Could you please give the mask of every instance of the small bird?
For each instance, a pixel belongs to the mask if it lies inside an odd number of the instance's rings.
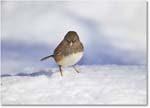
[[[41,61],[42,61],[51,57],[53,57],[56,62],[58,65],[61,76],[63,76],[62,70],[62,66],[72,66],[78,74],[80,72],[75,68],[75,64],[80,60],[83,55],[84,49],[83,45],[80,40],[78,34],[74,31],[69,31],[65,36],[64,38],[58,46],[57,46],[52,55],[47,56],[41,59]]]

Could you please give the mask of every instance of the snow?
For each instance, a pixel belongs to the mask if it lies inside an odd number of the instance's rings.
[[[71,67],[63,69],[63,77],[61,77],[58,68],[52,68],[51,70],[43,72],[41,70],[39,73],[25,74],[12,75],[8,76],[2,75],[2,105],[14,105],[18,104],[22,105],[27,104],[44,105],[65,104],[69,105],[70,104],[82,104],[105,105],[145,105],[147,101],[147,90],[146,88],[147,80],[146,66],[126,65],[90,65],[88,66],[85,65],[81,66],[76,66],[80,73],[76,73]]]

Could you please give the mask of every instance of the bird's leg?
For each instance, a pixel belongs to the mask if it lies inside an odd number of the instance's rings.
[[[72,66],[77,73],[80,73],[76,68],[75,66]]]
[[[62,77],[63,76],[62,72],[62,68],[60,64],[59,66],[59,70]]]

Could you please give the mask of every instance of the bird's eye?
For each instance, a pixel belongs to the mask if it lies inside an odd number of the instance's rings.
[[[72,42],[75,42],[76,41],[75,37]]]
[[[69,42],[72,42],[68,39],[65,39]]]

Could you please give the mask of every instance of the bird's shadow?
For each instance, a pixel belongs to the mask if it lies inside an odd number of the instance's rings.
[[[45,76],[50,77],[53,73],[50,69],[49,71],[43,70],[41,70],[36,72],[30,73],[18,73],[14,75],[9,74],[5,74],[1,75],[1,77],[5,77],[18,76],[22,76],[35,77],[44,75]]]

